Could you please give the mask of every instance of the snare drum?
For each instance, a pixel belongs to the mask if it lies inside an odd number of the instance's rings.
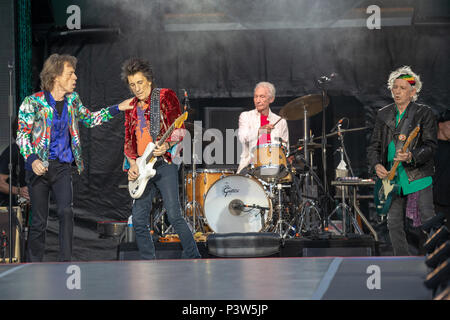
[[[207,193],[210,187],[218,180],[226,176],[234,174],[233,170],[219,169],[200,169],[196,171],[196,184],[195,199],[197,203],[201,207],[201,211],[203,211],[204,205],[204,201]],[[185,181],[186,191],[186,203],[192,203],[193,199],[192,195],[193,193],[193,182],[192,171],[189,171],[186,175]],[[191,216],[193,215],[192,210],[187,210],[185,215]]]
[[[287,176],[289,172],[287,168],[286,153],[285,148],[282,144],[264,144],[256,146],[252,149],[253,163],[253,167],[252,174],[259,178],[266,181],[271,180],[278,180],[283,178]]]
[[[245,176],[237,175],[230,175],[215,182],[208,191],[204,203],[204,209],[206,221],[209,227],[216,233],[249,232],[258,232],[263,231],[272,217],[272,204],[263,187],[257,179]]]

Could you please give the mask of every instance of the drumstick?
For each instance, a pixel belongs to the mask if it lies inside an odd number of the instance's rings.
[[[281,117],[273,124],[274,128],[278,122],[284,118],[281,118]]]
[[[273,125],[273,126],[277,126],[276,125],[279,121],[283,119],[283,118],[280,117]]]

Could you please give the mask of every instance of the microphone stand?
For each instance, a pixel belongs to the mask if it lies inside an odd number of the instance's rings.
[[[14,65],[8,62],[9,76],[9,98],[8,96],[9,113],[9,163],[8,167],[9,171],[9,204],[8,208],[9,216],[9,262],[12,263],[13,258],[13,254],[14,242],[15,240],[13,235],[15,222],[12,205],[12,144],[12,123],[13,113],[12,76]]]
[[[322,156],[323,178],[323,188],[326,200],[323,203],[323,210],[324,214],[323,215],[324,221],[323,225],[327,230],[328,224],[326,217],[328,216],[328,209],[327,198],[328,192],[327,175],[326,152],[327,139],[326,134],[326,98],[327,96],[325,86],[325,81],[318,80],[322,95],[322,142]]]

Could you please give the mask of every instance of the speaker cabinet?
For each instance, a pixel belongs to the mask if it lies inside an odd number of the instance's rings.
[[[0,262],[4,262],[21,263],[21,256],[20,252],[21,244],[20,230],[22,225],[22,213],[20,207],[13,207],[13,215],[17,218],[16,222],[16,228],[14,228],[14,236],[13,234],[14,243],[13,256],[12,261],[10,261],[9,252],[9,244],[11,239],[10,235],[9,222],[9,207],[0,207],[0,234],[5,233],[7,238],[7,246],[3,248],[3,243],[1,244],[2,246],[0,250]]]
[[[167,259],[181,259],[182,253],[182,247],[180,242],[164,243],[154,241],[156,260]],[[138,248],[135,242],[125,243],[125,242],[119,244],[117,252],[117,260],[141,260],[141,257],[139,253]],[[203,258],[207,257],[207,250],[204,242],[197,242],[197,245],[199,252]]]

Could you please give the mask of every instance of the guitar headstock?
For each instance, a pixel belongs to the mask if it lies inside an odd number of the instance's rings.
[[[177,118],[174,122],[174,127],[178,129],[179,128],[181,127],[184,122],[188,117],[188,113],[186,110],[184,113]]]

